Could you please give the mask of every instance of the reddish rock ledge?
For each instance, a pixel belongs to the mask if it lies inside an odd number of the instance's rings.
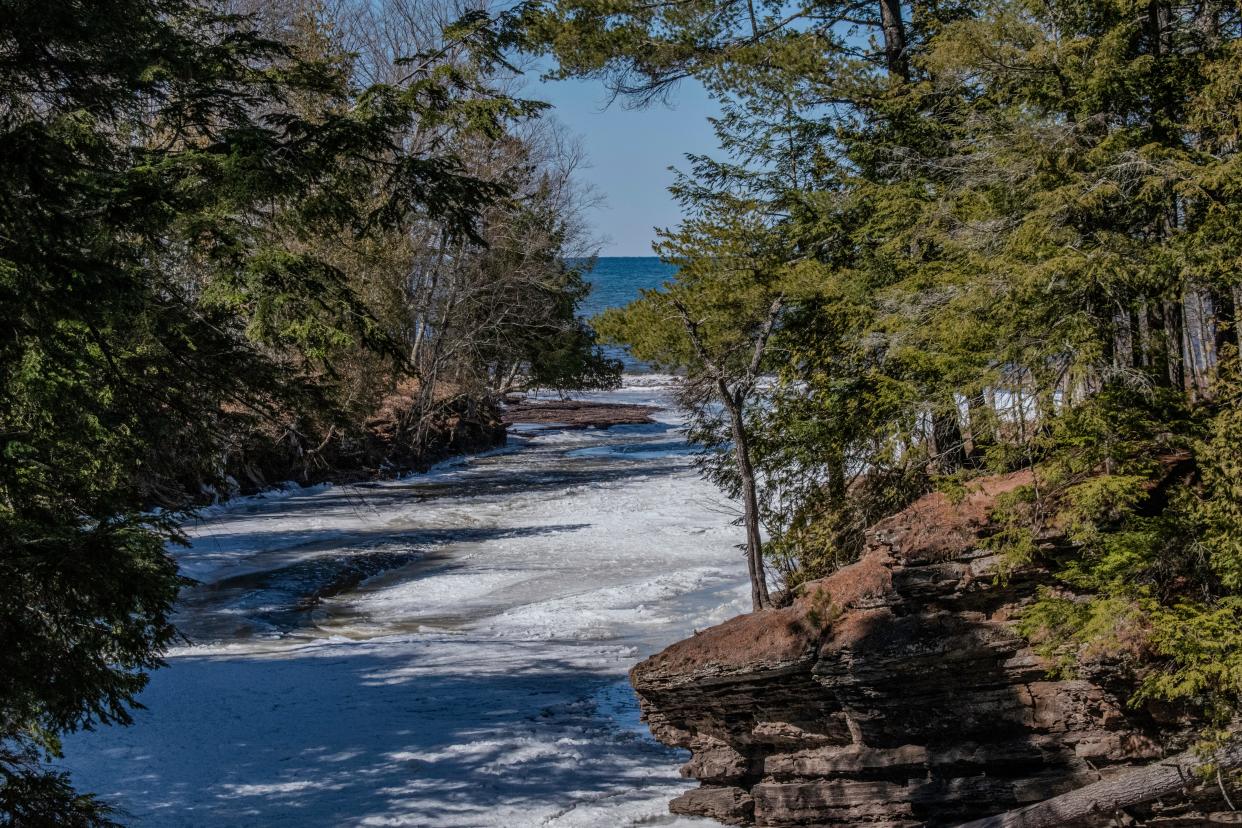
[[[503,413],[504,424],[530,424],[553,425],[569,428],[598,428],[605,429],[619,425],[637,425],[654,423],[652,415],[661,409],[653,406],[634,404],[596,402],[576,400],[552,400],[548,401],[519,401],[508,404]]]
[[[980,544],[996,496],[1030,480],[1019,474],[983,480],[958,504],[935,492],[872,528],[865,553],[857,563],[807,587],[790,606],[741,616],[673,645],[636,666],[630,674],[648,724],[658,740],[693,753],[681,773],[703,784],[670,803],[674,813],[709,817],[728,824],[768,826],[883,826],[890,828],[952,825],[1046,799],[1186,747],[1186,739],[1123,704],[1103,676],[1055,681],[1010,620],[1049,576],[1037,571],[1015,573],[1001,585],[994,576],[998,559]],[[1201,818],[1171,807],[1161,818],[1160,825],[1202,825]]]

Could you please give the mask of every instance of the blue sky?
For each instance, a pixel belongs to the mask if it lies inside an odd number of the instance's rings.
[[[713,153],[718,146],[706,117],[717,109],[698,82],[683,82],[670,96],[670,105],[654,104],[644,109],[627,109],[619,99],[608,106],[608,92],[600,82],[576,80],[540,82],[533,72],[527,96],[552,103],[554,108],[550,114],[581,139],[588,156],[588,167],[581,172],[582,181],[593,184],[606,201],[590,215],[598,236],[607,239],[600,254],[615,256],[652,256],[653,226],[668,227],[678,223],[679,209],[666,190],[674,178],[669,166],[686,169],[685,153]]]

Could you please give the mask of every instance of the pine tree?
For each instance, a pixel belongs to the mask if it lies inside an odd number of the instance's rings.
[[[1036,482],[1001,505],[996,543],[1014,567],[1039,562],[1063,579],[1028,614],[1023,628],[1051,656],[1070,654],[1071,665],[1107,651],[1132,670],[1136,699],[1176,700],[1223,727],[1240,709],[1236,554],[1238,500],[1229,445],[1236,418],[1239,51],[1242,23],[1234,3],[1137,1],[819,4],[811,7],[723,2],[649,4],[560,1],[529,18],[531,40],[558,56],[561,74],[600,77],[642,102],[670,93],[679,78],[695,77],[726,105],[720,125],[726,160],[696,160],[693,177],[678,186],[691,206],[714,205],[708,245],[692,212],[679,238],[685,276],[668,285],[668,299],[695,287],[713,260],[761,232],[769,286],[785,298],[767,366],[775,379],[745,419],[761,517],[772,536],[765,552],[791,586],[849,561],[867,525],[935,485],[958,491],[976,473],[1030,469]],[[670,318],[647,296],[616,335],[642,348],[671,345]],[[739,331],[752,330],[756,305],[730,310]],[[728,488],[738,479],[718,464],[718,479]]]
[[[537,108],[487,90],[478,77],[501,58],[493,20],[473,14],[447,35],[476,59],[447,66],[434,55],[414,56],[401,83],[354,89],[337,60],[302,55],[257,31],[250,20],[186,0],[114,0],[86,3],[9,2],[0,22],[0,312],[6,321],[0,339],[0,812],[14,824],[97,825],[110,821],[106,805],[74,792],[66,776],[40,764],[58,752],[58,733],[129,720],[137,694],[175,635],[168,613],[182,582],[164,544],[181,540],[176,511],[149,511],[162,480],[215,476],[225,408],[275,418],[282,409],[311,410],[325,403],[316,383],[345,345],[358,345],[395,360],[402,357],[343,271],[306,240],[342,234],[362,236],[432,216],[463,237],[476,238],[480,210],[506,195],[503,185],[474,178],[444,142],[413,153],[404,139],[415,125],[436,125],[442,135],[499,132],[505,122]]]

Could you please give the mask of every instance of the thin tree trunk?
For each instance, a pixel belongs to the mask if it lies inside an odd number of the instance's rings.
[[[1019,444],[1026,446],[1028,435],[1026,409],[1026,402],[1023,390],[1023,379],[1020,375],[1017,379],[1017,384],[1012,397],[1016,406],[1015,414],[1019,428]]]
[[[942,474],[951,474],[964,467],[966,460],[965,447],[958,416],[955,411],[937,410],[931,414],[932,428],[932,447],[938,469]]]
[[[1169,354],[1169,379],[1172,387],[1178,390],[1186,390],[1186,360],[1184,354],[1184,322],[1183,305],[1180,300],[1171,300],[1166,302],[1165,313],[1167,328],[1167,346]]]
[[[900,0],[880,0],[880,13],[885,53],[886,67],[890,76],[905,81],[909,81],[909,67],[905,27],[902,17],[902,10]]]
[[[1158,349],[1155,376],[1156,382],[1180,391],[1185,391],[1185,371],[1182,353],[1182,308],[1179,289],[1177,301],[1155,300],[1149,305],[1149,322],[1153,347]],[[1158,63],[1163,64],[1172,52],[1172,14],[1168,0],[1155,0],[1148,5],[1147,15],[1151,42],[1150,50]],[[1180,141],[1172,99],[1165,89],[1154,96],[1151,128],[1156,139],[1167,144]],[[1160,236],[1166,244],[1175,237],[1179,223],[1179,200],[1176,192],[1168,187],[1168,203],[1160,223]]]
[[[1198,297],[1198,289],[1190,288],[1181,302],[1184,323],[1183,332],[1183,349],[1186,371],[1186,387],[1193,398],[1197,397],[1200,389],[1201,365],[1201,349],[1198,337],[1201,329],[1194,300]]]
[[[1204,765],[1213,765],[1226,770],[1242,765],[1242,743],[1235,743],[1205,759],[1191,751],[1132,770],[1020,809],[963,824],[957,828],[1053,828],[1091,816],[1111,816],[1120,809],[1152,801],[1160,797],[1176,794],[1196,780],[1196,775]]]
[[[1200,393],[1205,390],[1214,367],[1216,358],[1215,333],[1212,316],[1209,312],[1210,300],[1205,291],[1201,289],[1195,292],[1198,327],[1199,354],[1201,369],[1199,376]]]
[[[1142,344],[1142,327],[1139,312],[1132,308],[1128,312],[1128,337],[1131,367],[1140,370],[1144,365],[1144,354]]]
[[[1102,337],[1101,346],[1102,350],[1100,362],[1105,372],[1111,371],[1117,364],[1116,349],[1118,320],[1116,314],[1109,314],[1108,334]],[[1068,381],[1064,383],[1063,399],[1067,404],[1072,398]],[[1066,380],[1063,375],[1062,380]]]
[[[746,536],[746,555],[751,584],[752,605],[754,612],[771,606],[762,559],[762,546],[759,523],[756,480],[750,454],[749,442],[740,401],[735,398],[723,377],[717,377],[717,388],[729,415],[736,460],[742,489],[743,514]]]
[[[1169,343],[1166,330],[1163,302],[1157,299],[1147,303],[1147,361],[1153,382],[1162,387],[1168,387],[1170,383],[1170,363],[1168,349]]]
[[[513,385],[517,377],[522,364],[521,361],[515,361],[506,376],[503,382],[497,386],[497,393],[502,394],[507,394],[515,390]]]
[[[1232,345],[1235,349],[1238,345],[1238,337],[1236,327],[1236,309],[1232,292],[1228,289],[1219,289],[1213,291],[1211,296],[1214,314],[1214,342],[1216,359],[1219,361],[1221,353],[1226,346]]]
[[[757,487],[743,411],[744,402],[757,381],[766,347],[784,302],[783,294],[773,300],[764,323],[753,345],[751,360],[735,390],[730,388],[727,374],[706,351],[697,323],[683,304],[674,299],[673,305],[681,317],[692,346],[712,379],[729,416],[735,454],[742,491],[748,569],[751,581],[753,610],[757,611],[771,605],[762,558]]]
[[[448,294],[445,299],[432,348],[429,371],[425,374],[420,373],[419,401],[415,437],[415,444],[420,452],[427,437],[428,416],[435,406],[435,395],[444,349],[447,343],[451,319],[451,313],[455,304],[458,285],[458,273],[450,272]]]
[[[969,436],[969,459],[976,465],[981,464],[986,449],[994,443],[991,426],[991,422],[986,401],[977,396],[973,396],[968,399],[967,408]]]
[[[420,273],[419,283],[411,293],[412,304],[419,315],[416,324],[416,332],[411,351],[410,359],[416,373],[420,371],[419,364],[420,354],[427,326],[425,315],[419,312],[419,307],[422,277]],[[441,233],[439,245],[432,271],[431,283],[426,300],[427,312],[432,308],[447,244],[447,234]]]

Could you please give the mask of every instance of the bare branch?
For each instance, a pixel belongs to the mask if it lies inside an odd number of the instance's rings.
[[[755,343],[751,361],[747,371],[746,382],[748,387],[753,384],[756,379],[767,344],[784,303],[784,295],[780,294],[773,302],[763,326]]]
[[[697,356],[718,383],[725,381],[725,373],[721,368],[708,354],[704,346],[700,332],[698,322],[692,319],[685,305],[678,298],[670,297],[670,301],[683,321],[686,331]]]

